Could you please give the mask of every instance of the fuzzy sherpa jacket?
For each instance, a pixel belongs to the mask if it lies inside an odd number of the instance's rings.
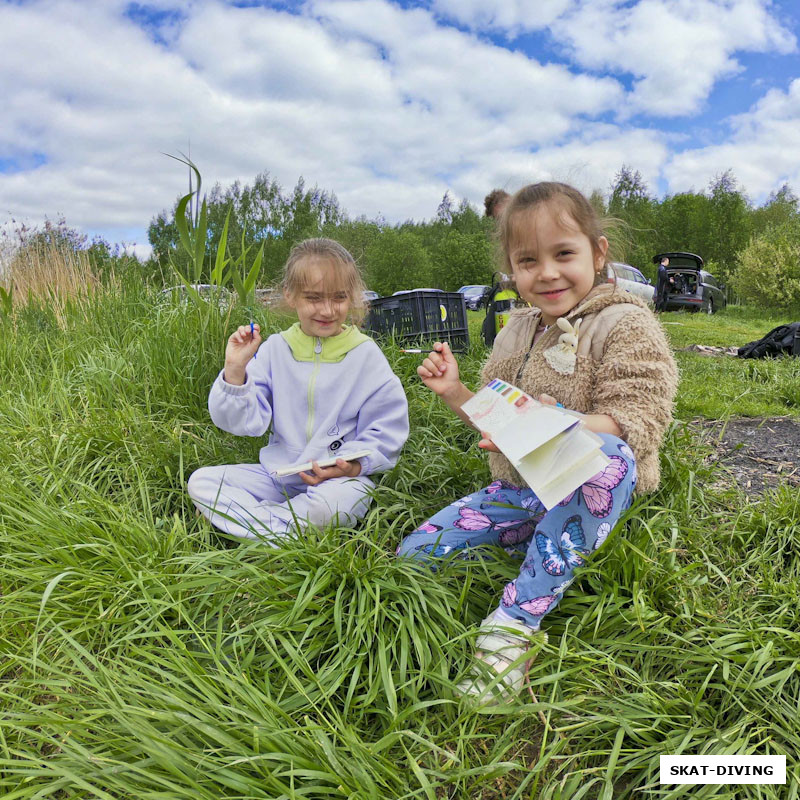
[[[637,492],[648,492],[657,488],[660,477],[658,450],[671,419],[678,380],[677,367],[662,327],[644,301],[613,286],[603,285],[593,289],[565,318],[574,324],[580,317],[583,321],[579,330],[576,367],[573,374],[562,374],[553,369],[544,356],[544,351],[557,344],[562,331],[554,324],[532,345],[533,338],[541,313],[537,308],[516,309],[496,338],[493,350],[481,373],[483,384],[497,377],[517,386],[535,397],[543,393],[553,396],[567,408],[584,413],[607,414],[615,420],[636,457],[638,477]],[[492,476],[519,486],[527,485],[503,454],[489,453]]]

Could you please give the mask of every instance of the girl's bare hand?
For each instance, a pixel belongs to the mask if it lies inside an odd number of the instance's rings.
[[[488,451],[497,453],[501,452],[494,443],[491,439],[490,434],[484,431],[480,431],[482,437],[478,445],[481,448]]]
[[[548,405],[557,405],[557,400],[553,397],[547,394],[540,394],[537,399],[540,403]]]
[[[460,385],[458,364],[447,342],[435,342],[431,352],[417,369],[418,374],[426,386],[439,396],[445,396]]]
[[[254,324],[252,335],[250,325],[239,326],[228,339],[225,354],[225,380],[229,383],[243,385],[245,374],[245,366],[255,354],[262,341],[259,324]]]
[[[321,468],[316,460],[312,462],[312,474],[304,472],[298,473],[304,483],[311,486],[315,486],[324,481],[332,478],[345,477],[355,477],[359,475],[361,471],[361,465],[359,461],[348,461],[338,458],[335,466]]]

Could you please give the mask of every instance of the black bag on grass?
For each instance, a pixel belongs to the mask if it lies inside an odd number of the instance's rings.
[[[794,322],[785,325],[781,325],[773,329],[760,339],[749,343],[738,349],[738,358],[755,358],[774,357],[784,355],[800,356],[800,322]]]

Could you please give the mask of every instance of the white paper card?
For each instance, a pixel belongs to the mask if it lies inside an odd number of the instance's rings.
[[[607,466],[611,461],[601,452],[602,440],[598,436],[585,429],[574,412],[541,403],[513,385],[494,379],[461,407],[478,429],[487,432],[501,452],[507,457],[544,505],[550,509]]]

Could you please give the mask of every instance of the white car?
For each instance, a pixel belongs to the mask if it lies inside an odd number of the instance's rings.
[[[636,268],[630,265],[620,262],[609,262],[609,283],[616,282],[618,287],[633,294],[637,295],[647,302],[652,304],[654,301],[655,288],[645,276]]]
[[[191,284],[192,288],[196,291],[203,300],[216,299],[220,308],[224,309],[234,301],[234,293],[223,287],[207,284],[201,284]],[[160,293],[163,300],[166,300],[171,298],[184,305],[188,304],[188,292],[186,286],[182,284],[162,289]]]

